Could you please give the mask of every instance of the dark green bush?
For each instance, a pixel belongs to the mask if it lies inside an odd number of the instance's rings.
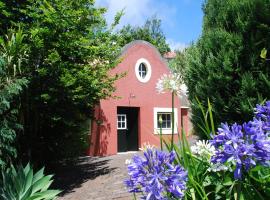
[[[217,125],[221,122],[240,122],[247,121],[252,118],[253,108],[257,103],[270,98],[270,66],[269,62],[262,61],[260,57],[260,53],[263,48],[270,49],[270,2],[267,0],[243,0],[245,1],[233,0],[224,1],[218,0],[207,0],[203,6],[204,14],[203,32],[197,43],[191,46],[187,51],[185,55],[185,79],[188,86],[193,116],[192,118],[196,131],[199,132],[198,125],[203,117],[196,99],[196,96],[202,103],[203,107],[207,108],[208,97],[213,106],[213,112]]]

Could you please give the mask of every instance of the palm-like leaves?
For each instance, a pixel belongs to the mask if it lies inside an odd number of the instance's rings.
[[[44,168],[40,169],[37,173],[34,174],[33,170],[29,163],[24,169],[21,165],[16,170],[13,166],[2,173],[2,179],[0,185],[0,200],[50,200],[55,198],[60,192],[59,190],[48,190],[53,181],[51,175],[44,176]]]

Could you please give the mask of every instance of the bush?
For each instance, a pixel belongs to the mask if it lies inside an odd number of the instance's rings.
[[[204,22],[202,34],[198,42],[190,47],[185,54],[185,80],[189,90],[189,95],[193,115],[192,120],[196,131],[200,133],[198,125],[200,120],[203,118],[196,97],[201,100],[204,107],[207,107],[207,98],[210,97],[210,100],[213,105],[213,113],[216,121],[216,125],[222,122],[237,122],[241,123],[248,120],[252,117],[253,109],[256,103],[270,98],[270,93],[268,89],[270,77],[269,62],[262,61],[259,56],[260,52],[263,48],[270,49],[270,23],[269,18],[270,8],[270,4],[268,0],[247,0],[243,1],[231,0],[226,1],[214,0],[207,0],[203,7],[204,13]]]
[[[16,131],[22,129],[22,125],[18,121],[20,103],[19,101],[20,95],[28,83],[27,79],[21,75],[21,71],[25,62],[25,58],[27,57],[26,52],[27,51],[26,47],[23,43],[24,35],[21,30],[15,31],[11,30],[9,34],[7,35],[5,40],[0,40],[0,168],[3,168],[11,161],[16,157],[17,153],[15,146]]]

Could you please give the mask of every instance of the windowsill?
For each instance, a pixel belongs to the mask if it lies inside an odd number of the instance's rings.
[[[172,129],[162,129],[162,135],[171,135],[172,133]],[[160,133],[160,129],[154,129],[154,133],[155,135],[159,135]],[[177,134],[178,133],[176,129],[174,132],[174,134]]]

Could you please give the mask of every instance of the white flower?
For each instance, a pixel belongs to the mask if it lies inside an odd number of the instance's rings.
[[[191,146],[191,149],[192,153],[199,156],[203,159],[207,159],[208,162],[210,162],[210,158],[215,154],[215,147],[210,144],[207,140],[199,140],[195,145]]]
[[[207,171],[212,172],[228,171],[232,172],[233,171],[231,165],[226,165],[219,163],[213,164],[215,163],[210,163],[210,166],[207,170]]]
[[[151,145],[148,141],[147,143],[143,143],[142,147],[140,148],[139,149],[139,150],[144,151],[148,149],[153,149],[157,148],[153,145]]]
[[[220,163],[216,163],[216,164],[211,162],[211,158],[215,153],[215,147],[210,144],[207,140],[199,140],[195,145],[191,146],[191,149],[192,153],[199,157],[203,160],[207,161],[210,165],[210,166],[207,170],[207,171],[212,172],[228,171],[232,171],[231,163],[225,165]]]
[[[100,58],[95,58],[95,59],[88,61],[88,63],[89,65],[94,67],[99,66],[101,66],[109,64],[109,60],[103,60]]]
[[[132,163],[132,160],[130,159],[126,159],[125,162],[126,165],[128,165]]]
[[[156,90],[157,88],[158,93],[163,93],[166,91],[175,92],[178,96],[182,97],[187,95],[187,88],[185,84],[184,85],[180,75],[175,74],[171,74],[167,75],[168,74],[163,74],[159,80],[158,81],[156,85]]]
[[[187,96],[188,90],[187,86],[185,84],[181,84],[180,89],[185,96]]]

